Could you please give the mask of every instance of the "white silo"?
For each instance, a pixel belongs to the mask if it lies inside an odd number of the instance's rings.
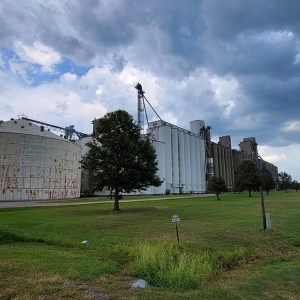
[[[196,176],[196,186],[195,188],[196,192],[200,192],[201,188],[201,173],[200,156],[200,140],[199,136],[195,136],[195,158]]]
[[[199,135],[163,121],[159,120],[154,122],[149,123],[148,135],[152,138],[157,139],[165,144],[164,151],[157,149],[156,150],[160,168],[165,165],[165,177],[166,179],[164,188],[170,192],[177,193],[181,191],[184,193],[197,192],[201,192],[205,191],[205,158],[204,139]],[[160,192],[160,189],[155,190]]]
[[[192,189],[191,184],[191,167],[190,142],[190,136],[188,132],[186,133],[185,131],[184,138],[185,156],[185,183],[184,190],[186,193],[190,193]]]
[[[196,189],[196,161],[195,152],[196,148],[195,143],[195,138],[194,134],[190,134],[190,158],[191,176],[191,190],[194,192]]]
[[[171,135],[171,128],[168,124],[163,124],[159,129],[159,140],[165,143],[165,157],[166,183],[166,189],[170,191],[172,190],[172,154]]]
[[[185,192],[185,186],[186,182],[185,177],[185,145],[184,132],[183,130],[179,130],[178,132],[179,142],[179,185],[181,189],[181,192]]]
[[[200,156],[201,176],[201,192],[206,192],[206,168],[207,164],[206,159],[205,142],[203,139],[200,139]]]
[[[27,120],[19,119],[0,123],[0,200],[24,200],[45,199],[74,198],[80,196],[80,170],[81,148],[77,145],[56,135],[45,129],[34,124]]]
[[[172,130],[172,189],[173,193],[179,193],[179,170],[178,143],[178,131],[177,127],[173,127]]]
[[[157,174],[163,182],[162,183],[159,187],[153,187],[152,192],[154,194],[164,194],[166,191],[166,178],[165,180],[166,174],[165,163],[164,159],[160,159],[160,158],[165,157],[165,146],[164,142],[158,141],[153,140],[152,143],[157,155],[158,166],[157,166],[159,170],[158,170]]]

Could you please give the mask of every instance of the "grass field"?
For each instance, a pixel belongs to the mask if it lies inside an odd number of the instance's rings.
[[[98,204],[75,206],[18,208],[0,209],[0,299],[107,299],[106,294],[112,299],[300,299],[300,193],[292,192],[288,193],[276,192],[266,196],[266,210],[271,214],[273,230],[261,231],[262,225],[259,194],[255,194],[250,198],[245,194],[223,194],[220,202],[213,197],[140,202],[121,203],[121,212],[112,212],[112,204]],[[139,277],[146,279],[151,283],[151,287],[144,290],[130,290],[130,281]],[[176,244],[175,229],[169,218],[174,214],[179,214],[181,219],[179,226],[180,238],[180,246]],[[85,249],[81,243],[84,239],[89,241],[89,246]]]

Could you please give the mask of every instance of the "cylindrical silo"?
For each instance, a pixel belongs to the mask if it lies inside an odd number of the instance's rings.
[[[196,186],[195,190],[196,192],[200,192],[201,188],[201,173],[200,156],[200,140],[198,136],[195,136],[195,156],[196,178]]]
[[[159,129],[159,140],[165,143],[165,166],[166,190],[172,191],[172,154],[171,135],[171,127],[167,125],[162,125]]]
[[[175,193],[179,193],[179,161],[178,140],[178,129],[176,128],[172,128],[172,192]]]
[[[196,189],[196,165],[195,148],[196,148],[195,143],[195,137],[192,133],[190,136],[190,158],[191,176],[191,189],[194,193]]]
[[[165,176],[166,178],[165,161],[165,144],[162,142],[153,140],[152,143],[155,149],[157,157],[158,165],[158,169],[157,174],[163,182],[159,187],[153,187],[152,192],[153,190],[153,194],[164,194],[166,190],[166,183]]]
[[[184,132],[184,137],[185,161],[185,181],[184,190],[186,193],[190,193],[191,191],[191,167],[190,160],[191,162],[190,149],[190,136],[188,132]]]
[[[0,192],[0,200],[24,200],[45,199],[74,198],[80,196],[80,169],[81,149],[79,145],[64,139],[26,120],[21,119],[13,120],[1,123],[0,126]]]
[[[200,138],[199,140],[200,142],[200,168],[201,186],[201,192],[206,192],[207,188],[206,187],[206,178],[207,164],[205,146],[205,140]]]
[[[177,133],[179,134],[179,184],[181,191],[181,192],[185,192],[185,152],[185,145],[184,132],[185,131],[181,130]]]

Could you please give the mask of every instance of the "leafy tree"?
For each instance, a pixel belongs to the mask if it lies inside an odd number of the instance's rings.
[[[291,183],[292,190],[293,189],[295,189],[296,193],[300,188],[300,183],[295,180],[294,179]]]
[[[262,186],[263,188],[267,193],[268,196],[270,190],[274,188],[275,188],[275,181],[272,176],[270,172],[267,170],[263,170],[262,173],[262,178],[261,176],[262,182]]]
[[[280,172],[278,175],[278,183],[279,187],[281,190],[285,190],[287,192],[288,190],[291,186],[292,179],[291,175],[290,175],[285,172]]]
[[[208,189],[216,194],[217,198],[217,200],[220,200],[219,195],[222,192],[226,191],[226,187],[224,178],[223,177],[219,177],[215,176],[211,178],[209,184]]]
[[[261,176],[260,171],[254,163],[250,160],[241,160],[238,165],[236,176],[235,181],[236,179],[236,185],[238,189],[243,190],[247,190],[249,193],[249,197],[251,197],[251,191],[258,189],[259,186],[261,182]]]
[[[92,136],[92,142],[87,143],[89,150],[82,160],[82,166],[89,171],[93,191],[99,191],[106,187],[110,192],[111,196],[114,196],[114,210],[119,210],[119,201],[123,192],[127,193],[139,190],[144,190],[151,185],[158,186],[161,184],[160,178],[156,175],[157,169],[156,153],[149,140],[140,136],[140,127],[134,124],[133,119],[125,110],[118,110],[107,114],[102,118],[97,121],[97,127]]]

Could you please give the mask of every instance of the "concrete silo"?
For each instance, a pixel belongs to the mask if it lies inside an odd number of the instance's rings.
[[[151,189],[152,193],[160,193],[171,192],[176,194],[181,193],[188,193],[192,192],[197,193],[206,191],[206,182],[205,178],[206,166],[205,142],[200,135],[189,131],[161,120],[153,122],[150,122],[148,132],[156,151],[159,169],[158,173],[163,180],[165,174],[165,179],[166,179],[162,185],[156,189]],[[161,149],[156,146],[160,143],[161,145]]]
[[[23,200],[73,198],[80,196],[80,180],[81,172],[80,168],[81,150],[80,146],[59,136],[58,136],[47,130],[42,126],[38,126],[27,120],[22,119],[12,120],[0,123],[0,200]]]

